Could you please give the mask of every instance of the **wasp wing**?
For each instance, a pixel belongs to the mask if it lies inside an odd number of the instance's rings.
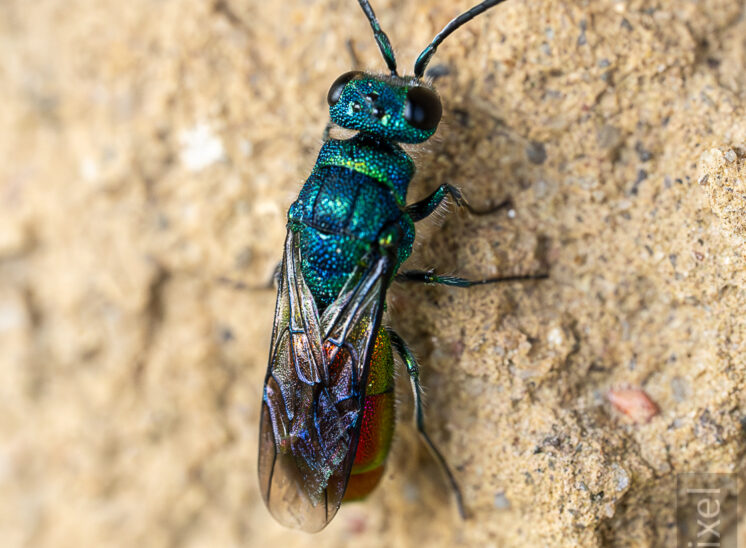
[[[336,300],[320,316],[311,293],[303,278],[298,233],[288,230],[279,287],[267,374],[265,381],[260,428],[259,479],[265,503],[275,518],[284,525],[312,532],[322,529],[335,515],[344,495],[357,446],[362,418],[362,409],[371,350],[380,322],[392,262],[386,254],[374,255],[352,273]]]

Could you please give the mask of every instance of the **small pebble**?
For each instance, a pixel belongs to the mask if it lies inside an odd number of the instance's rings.
[[[505,493],[501,491],[496,494],[494,500],[494,505],[496,509],[504,510],[510,508],[511,506],[509,499],[506,497]]]
[[[626,470],[617,463],[612,463],[612,469],[614,470],[616,478],[615,487],[617,492],[625,491],[629,485],[629,476]]]
[[[681,402],[686,400],[688,392],[688,384],[685,379],[679,376],[675,376],[671,381],[671,387],[674,400],[678,402]]]
[[[546,160],[547,156],[545,147],[543,143],[536,141],[531,141],[526,147],[526,154],[530,162],[538,165],[543,164]]]
[[[656,403],[648,396],[646,392],[638,388],[618,388],[607,391],[607,398],[614,408],[628,417],[635,423],[646,423],[659,413],[659,409]]]

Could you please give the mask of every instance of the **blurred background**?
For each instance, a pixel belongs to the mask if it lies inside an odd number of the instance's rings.
[[[444,120],[435,138],[417,150],[418,175],[410,190],[412,202],[446,181],[459,187],[476,208],[512,199],[513,209],[478,218],[452,209],[422,227],[410,265],[475,277],[550,271],[549,280],[463,290],[422,287],[391,290],[388,319],[407,338],[422,362],[429,432],[453,467],[471,518],[461,522],[440,471],[415,436],[406,382],[400,382],[399,426],[383,484],[367,502],[345,506],[327,529],[315,537],[285,530],[272,521],[261,500],[256,478],[257,422],[275,300],[274,290],[234,289],[223,277],[255,287],[266,283],[281,255],[286,212],[314,164],[327,118],[328,86],[358,59],[364,69],[385,70],[366,20],[354,0],[223,0],[39,1],[3,0],[0,7],[0,533],[1,546],[445,546],[673,546],[682,524],[676,514],[676,478],[683,472],[719,472],[745,479],[746,268],[746,23],[743,0],[597,1],[511,0],[464,26],[443,44],[430,65],[444,105]],[[436,33],[474,0],[376,0],[373,5],[405,71]],[[730,493],[723,507],[723,535],[746,542],[746,524]]]

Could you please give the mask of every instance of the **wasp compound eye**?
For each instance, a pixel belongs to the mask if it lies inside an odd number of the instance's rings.
[[[328,93],[327,97],[328,105],[333,106],[338,102],[345,87],[350,81],[363,75],[364,73],[357,71],[350,71],[343,74],[336,79],[331,86]]]
[[[441,118],[442,112],[442,108],[440,100],[435,92],[425,87],[418,86],[412,88],[408,91],[403,114],[404,118],[412,127],[422,130],[432,130],[436,128]]]

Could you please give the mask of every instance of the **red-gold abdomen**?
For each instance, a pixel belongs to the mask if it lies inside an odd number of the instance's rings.
[[[394,363],[391,345],[388,334],[383,327],[379,328],[370,362],[361,430],[355,458],[346,493],[343,500],[347,501],[363,498],[373,490],[383,475],[385,461],[390,448],[394,427]]]

